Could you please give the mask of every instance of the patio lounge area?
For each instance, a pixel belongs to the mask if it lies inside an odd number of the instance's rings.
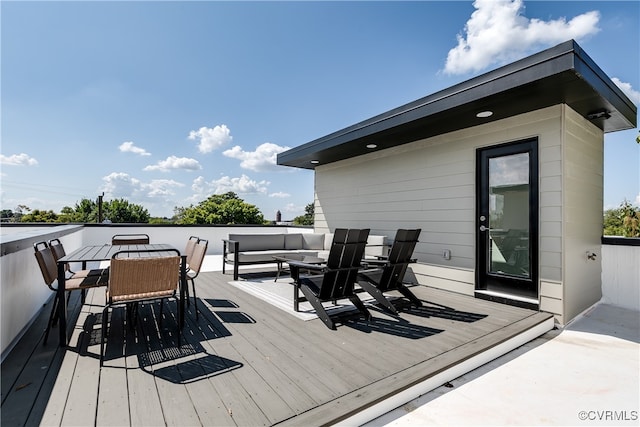
[[[193,304],[188,310],[181,348],[175,335],[175,310],[165,310],[161,328],[157,327],[157,305],[141,307],[137,324],[130,329],[121,308],[113,312],[103,369],[99,365],[101,311],[104,303],[104,288],[89,292],[86,305],[80,306],[78,296],[71,301],[70,346],[64,351],[53,338],[45,347],[42,342],[47,308],[2,364],[2,425],[328,425],[343,422],[349,424],[349,417],[430,380],[443,384],[482,364],[536,337],[553,328],[553,315],[495,303],[423,286],[414,287],[414,291],[426,304],[419,309],[406,307],[398,317],[391,317],[372,304],[373,322],[367,322],[357,316],[344,315],[337,331],[328,330],[319,319],[305,321],[229,284],[231,276],[212,271],[201,274],[197,282],[201,318],[196,322]]]

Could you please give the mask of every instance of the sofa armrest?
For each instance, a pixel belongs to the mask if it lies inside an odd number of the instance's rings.
[[[226,239],[222,239],[223,243],[223,250],[222,271],[223,275],[225,272],[225,268],[227,261],[227,254],[233,253],[234,257],[234,280],[237,280],[238,274],[238,262],[239,242],[234,240]]]

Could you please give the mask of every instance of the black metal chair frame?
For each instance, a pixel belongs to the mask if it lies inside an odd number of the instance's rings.
[[[349,299],[352,303],[364,316],[368,320],[372,319],[370,313],[356,294],[354,289],[368,237],[369,229],[336,229],[326,264],[320,265],[294,261],[288,262],[296,285],[305,296],[307,300],[315,309],[318,316],[329,329],[336,330],[335,323],[328,314],[323,306],[322,302],[335,301],[342,299]],[[304,276],[299,275],[301,269],[319,272],[319,274]]]
[[[376,266],[376,268],[362,270],[359,274],[359,279],[358,284],[373,297],[385,309],[397,316],[397,310],[391,302],[384,296],[384,292],[393,291],[398,291],[413,304],[419,307],[423,304],[403,282],[409,264],[417,261],[411,258],[419,237],[421,229],[399,229],[396,234],[393,244],[387,257],[376,260],[366,260],[367,266]]]
[[[187,255],[188,263],[191,262],[187,270],[187,280],[191,281],[193,293],[194,307],[197,320],[199,317],[199,311],[197,305],[197,299],[194,279],[198,277],[208,246],[208,240],[195,237],[197,240],[193,247],[190,255]],[[190,306],[189,289],[187,285],[186,290],[187,305]],[[195,236],[191,236],[188,242],[192,242]],[[195,259],[193,255],[198,255],[200,258]],[[204,245],[203,250],[198,248]]]

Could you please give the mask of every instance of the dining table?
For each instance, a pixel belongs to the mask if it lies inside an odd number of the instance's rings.
[[[58,285],[56,298],[58,298],[59,344],[62,347],[66,347],[68,343],[67,330],[67,307],[65,293],[66,271],[65,264],[72,263],[82,263],[82,269],[86,269],[89,262],[97,262],[110,261],[113,255],[121,251],[145,251],[149,250],[158,251],[153,253],[153,256],[162,256],[164,249],[173,251],[178,249],[169,244],[146,244],[124,245],[114,245],[106,244],[104,245],[92,245],[84,246],[58,259],[57,263],[58,281]],[[179,289],[180,295],[179,302],[180,306],[179,313],[179,323],[181,329],[184,325],[184,303],[185,299],[187,282],[186,275],[186,254],[181,253],[180,278]],[[176,252],[167,252],[173,256]]]

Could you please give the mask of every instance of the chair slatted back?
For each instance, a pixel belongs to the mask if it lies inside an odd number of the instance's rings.
[[[194,246],[192,253],[191,260],[189,264],[190,270],[195,273],[190,277],[194,278],[197,276],[201,269],[208,246],[208,240],[200,239]]]
[[[421,229],[399,229],[396,234],[388,259],[388,263],[383,268],[383,272],[378,286],[381,291],[392,290],[397,288],[397,284],[402,282],[406,272],[408,264],[412,262],[412,256],[420,234]]]
[[[109,301],[124,300],[128,297],[137,298],[151,297],[160,293],[174,291],[178,289],[179,272],[181,259],[177,250],[161,252],[176,252],[171,256],[152,254],[159,251],[121,251],[113,255],[112,260],[107,293]]]
[[[35,244],[34,243],[35,255],[45,283],[52,291],[56,289],[51,285],[57,278],[57,264],[52,249],[44,242],[39,242]]]
[[[131,245],[150,244],[150,239],[147,234],[120,234],[112,236],[112,245]]]
[[[49,240],[48,244],[51,249],[55,259],[56,263],[62,257],[66,256],[66,252],[60,240],[58,238]],[[65,271],[70,272],[70,266],[69,262],[64,264]]]
[[[191,265],[191,257],[192,259],[194,249],[199,240],[200,239],[196,236],[190,236],[187,242],[185,250],[186,260],[187,264]]]
[[[354,285],[356,281],[363,256],[370,229],[335,229],[334,236],[327,261],[327,266],[319,292],[318,297],[323,300],[338,299],[353,295]]]

